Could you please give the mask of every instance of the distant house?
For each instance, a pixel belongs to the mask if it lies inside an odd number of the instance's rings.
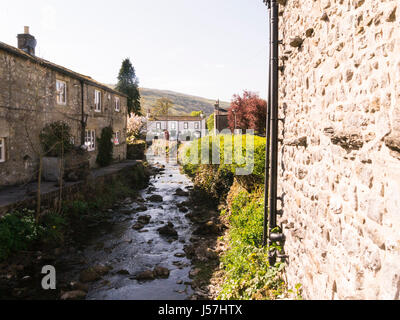
[[[165,133],[167,132],[170,140],[181,141],[191,141],[197,138],[201,137],[205,134],[206,126],[206,120],[204,116],[200,117],[184,116],[169,116],[151,117],[149,113],[147,115],[147,134],[153,139],[165,139]]]
[[[27,182],[36,178],[38,169],[38,156],[31,147],[39,146],[39,132],[48,124],[58,121],[63,121],[70,126],[73,138],[72,143],[77,146],[86,145],[89,152],[90,167],[95,167],[98,150],[97,141],[104,127],[112,126],[114,133],[114,159],[121,160],[126,158],[127,96],[91,78],[35,56],[36,39],[29,32],[29,28],[25,26],[25,32],[18,35],[18,48],[0,42],[0,186],[14,185]]]

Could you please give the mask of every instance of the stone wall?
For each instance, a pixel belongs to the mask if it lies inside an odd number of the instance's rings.
[[[96,137],[100,137],[102,128],[111,125],[115,131],[121,131],[121,144],[114,147],[114,159],[119,160],[126,159],[126,144],[127,100],[125,96],[120,96],[113,90],[109,90],[87,77],[82,76],[85,80],[82,87],[82,80],[79,75],[75,77],[73,72],[40,59],[26,54],[15,48],[1,44],[0,51],[0,137],[5,138],[6,150],[6,162],[0,162],[0,187],[26,183],[37,179],[38,166],[39,134],[46,124],[62,120],[70,126],[75,145],[80,147],[81,143],[82,95],[83,90],[84,113],[88,115],[87,129],[96,130]],[[66,81],[67,87],[67,105],[57,105],[56,94],[56,80]],[[102,111],[98,114],[94,109],[94,89],[102,91]],[[97,149],[90,153],[90,161],[91,167],[96,167]],[[118,95],[121,102],[121,112],[115,112],[114,99]]]
[[[125,161],[106,168],[101,168],[93,170],[89,176],[82,180],[74,182],[67,182],[63,185],[62,194],[62,201],[69,201],[78,200],[83,198],[87,199],[91,199],[104,192],[105,187],[111,185],[116,181],[121,181],[122,178],[131,177],[134,188],[140,188],[146,181],[142,179],[142,175],[145,171],[145,167],[142,161]],[[32,194],[25,193],[25,188],[19,187],[14,188],[12,191],[5,191],[13,193],[13,199],[7,198],[8,202],[1,201],[5,197],[0,197],[0,217],[8,213],[26,208],[32,210],[36,210],[37,200],[36,191],[38,186],[31,182],[26,188],[34,190]],[[53,210],[58,208],[60,200],[60,188],[51,183],[43,183],[41,187],[41,205],[42,209]]]
[[[284,195],[282,216],[279,220],[286,236],[285,251],[288,256],[287,278],[293,288],[297,283],[303,284],[303,296],[307,299],[399,299],[400,289],[400,11],[399,1],[379,0],[289,0],[280,2],[280,39],[284,40],[280,48],[280,112],[285,121],[281,126],[283,142],[280,148],[280,164],[279,191]]]

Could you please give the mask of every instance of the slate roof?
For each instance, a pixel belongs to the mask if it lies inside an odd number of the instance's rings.
[[[200,117],[184,116],[158,116],[150,119],[150,121],[189,121],[201,121],[205,119]]]
[[[117,91],[110,87],[104,84],[99,82],[88,76],[78,73],[66,68],[41,58],[29,54],[22,50],[15,47],[9,45],[0,41],[0,49],[6,52],[14,55],[31,61],[55,71],[65,75],[79,80],[84,82],[84,83],[92,85],[112,93],[126,97],[126,95],[122,93]]]

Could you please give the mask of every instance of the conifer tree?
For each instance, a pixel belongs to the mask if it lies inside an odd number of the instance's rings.
[[[139,81],[136,75],[135,70],[129,58],[127,58],[123,61],[118,77],[118,83],[116,89],[122,93],[126,94],[128,97],[127,101],[128,109],[128,115],[133,113],[137,115],[141,115],[140,97],[139,86]]]

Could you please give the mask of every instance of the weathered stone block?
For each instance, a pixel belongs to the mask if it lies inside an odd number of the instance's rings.
[[[387,147],[393,151],[398,152],[400,152],[400,134],[394,134],[385,138],[385,143]]]

